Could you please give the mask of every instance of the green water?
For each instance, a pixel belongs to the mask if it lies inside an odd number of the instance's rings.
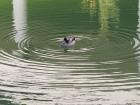
[[[126,104],[135,105],[140,105],[140,29],[140,0],[0,0],[0,105],[128,105]],[[66,51],[60,45],[60,44],[65,36],[72,36],[76,38],[76,44],[71,48]]]

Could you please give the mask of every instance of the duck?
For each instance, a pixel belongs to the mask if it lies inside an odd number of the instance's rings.
[[[75,45],[76,41],[76,38],[72,36],[68,36],[70,37],[64,37],[64,38],[60,45],[61,45],[61,47],[65,48],[69,48]]]

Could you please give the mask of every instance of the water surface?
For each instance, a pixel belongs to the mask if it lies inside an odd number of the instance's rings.
[[[140,37],[140,0],[0,0],[0,74],[0,104],[3,105],[98,105],[96,104],[105,105],[113,105],[140,104]],[[66,36],[75,36],[77,40],[75,46],[67,51],[60,47],[60,41]]]

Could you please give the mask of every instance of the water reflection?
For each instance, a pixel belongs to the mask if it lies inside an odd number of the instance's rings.
[[[109,30],[109,28],[118,28],[119,20],[119,8],[117,4],[118,4],[118,0],[83,0],[81,3],[84,10],[87,10],[89,12],[90,16],[95,17],[97,14],[97,18],[99,19],[97,19],[100,26],[100,30],[105,31]]]
[[[96,0],[83,0],[81,3],[83,7],[83,9],[88,10],[90,14],[91,18],[92,17],[97,14],[97,5],[98,1]]]
[[[139,48],[139,41],[135,42],[137,47],[133,47],[133,34],[135,34],[136,30],[130,29],[134,32],[129,31],[119,30],[119,24],[123,24],[125,29],[126,25],[121,22],[120,14],[125,14],[116,3],[123,1],[121,0],[82,0],[82,11],[81,9],[81,0],[75,0],[71,1],[73,5],[73,10],[67,6],[69,2],[65,0],[43,0],[39,1],[37,0],[29,1],[28,9],[30,13],[28,22],[30,26],[28,33],[27,30],[26,1],[27,0],[13,0],[13,13],[14,25],[13,23],[15,33],[11,40],[8,36],[7,43],[3,41],[4,45],[8,43],[8,45],[15,44],[11,47],[1,47],[2,51],[0,50],[0,86],[0,90],[5,94],[15,98],[10,100],[12,100],[22,104],[32,105],[63,104],[67,103],[73,105],[80,104],[84,105],[93,103],[96,104],[127,104],[129,99],[132,104],[135,100],[138,102],[139,93],[135,95],[134,89],[137,93],[140,85],[137,75],[137,65],[134,55],[135,49]],[[79,38],[74,49],[70,49],[70,52],[65,53],[58,46],[59,40],[65,35],[71,33],[75,35]],[[28,34],[31,36],[34,49],[30,49],[28,46],[30,42]],[[31,55],[30,60],[25,58],[26,56],[25,52]],[[82,12],[84,7],[86,12]],[[78,19],[80,23],[75,23]],[[132,20],[137,21],[136,19],[132,18]],[[70,26],[70,30],[68,30],[68,26]],[[117,101],[115,97],[121,97],[117,99]],[[75,103],[71,103],[74,99]],[[126,22],[132,25],[127,20]],[[88,18],[90,13],[90,19]],[[57,26],[59,28],[55,30]],[[15,51],[12,54],[11,51]],[[123,19],[127,17],[124,16]],[[57,24],[61,22],[62,24]],[[76,16],[77,20],[75,20]],[[1,40],[0,44],[2,44]],[[139,57],[137,57],[138,61]]]
[[[20,43],[23,39],[25,39],[27,31],[26,29],[27,25],[27,21],[26,10],[26,0],[13,0],[13,17],[14,21],[13,19],[14,24],[13,24],[15,29],[13,30],[16,32],[15,37],[15,41],[16,43]]]
[[[13,55],[18,56],[22,58],[27,59],[29,58],[28,53],[30,53],[30,51],[25,47],[29,47],[29,43],[27,43],[28,38],[27,33],[27,20],[26,5],[26,0],[13,0],[13,22],[14,30],[13,30],[15,34],[13,35],[15,35],[14,39],[18,46],[18,50],[14,51],[14,50],[12,51]]]
[[[117,6],[118,0],[99,0],[99,18],[100,30],[107,30],[105,31],[109,30],[109,28],[118,26],[119,18],[119,10]]]
[[[137,47],[137,51],[136,54],[140,54],[140,45],[139,47],[140,44],[140,0],[138,2],[138,23],[137,28],[138,26],[137,32],[138,38],[139,40],[138,40],[134,38],[135,42],[135,44],[134,48]],[[138,62],[138,70],[140,74],[140,56],[137,56],[136,58]]]

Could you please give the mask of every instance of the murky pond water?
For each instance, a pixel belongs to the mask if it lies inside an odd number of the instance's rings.
[[[140,105],[140,31],[140,1],[136,0],[0,0],[0,105],[98,105],[96,104],[104,105],[126,105],[124,104]],[[76,45],[67,51],[60,47],[60,41],[66,36],[72,36],[76,37]]]

